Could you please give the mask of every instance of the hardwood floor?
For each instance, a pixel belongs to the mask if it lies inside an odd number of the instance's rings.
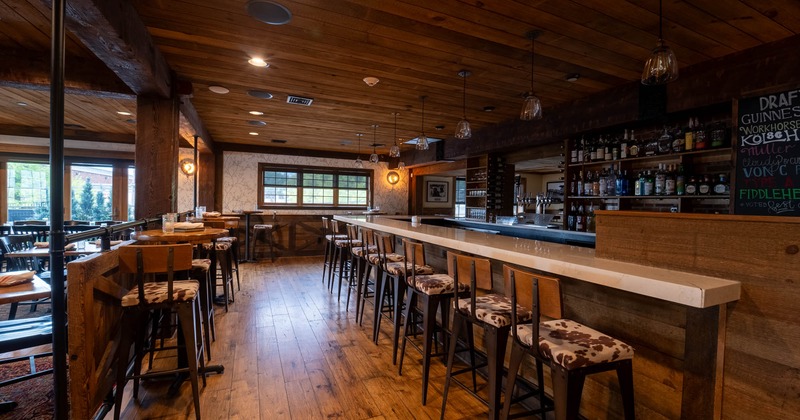
[[[427,406],[421,406],[421,357],[413,348],[408,347],[402,376],[397,376],[397,368],[391,364],[390,322],[383,322],[379,346],[371,342],[371,306],[367,305],[363,327],[355,323],[355,303],[350,301],[350,311],[345,311],[344,289],[341,303],[321,283],[322,257],[298,257],[242,265],[242,290],[237,292],[229,313],[217,306],[217,340],[212,345],[212,363],[225,365],[224,374],[208,376],[206,388],[201,388],[201,414],[204,419],[302,419],[341,418],[346,419],[439,418],[446,366],[437,359],[432,365]],[[167,381],[149,381],[142,384],[138,401],[132,400],[132,383],[126,386],[123,419],[194,419],[191,387],[188,382],[183,384],[177,397],[166,397]],[[451,386],[446,419],[486,418],[487,408],[457,386]],[[174,363],[174,355],[158,355],[161,363]]]

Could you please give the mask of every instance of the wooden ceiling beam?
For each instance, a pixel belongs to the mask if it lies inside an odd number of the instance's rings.
[[[122,0],[70,0],[66,7],[67,29],[82,41],[84,45],[102,61],[137,95],[153,94],[169,98],[173,92],[173,80],[170,68],[146,28],[130,1]]]
[[[64,128],[64,138],[70,140],[92,141],[110,143],[131,144],[135,144],[135,135],[131,134],[123,133],[94,132],[86,130]],[[0,134],[4,135],[15,136],[41,138],[50,138],[50,131],[49,127],[35,127],[5,124],[0,124]]]
[[[73,94],[122,99],[131,99],[135,96],[128,86],[123,83],[100,60],[74,57],[68,57],[66,61],[68,65],[65,75],[65,93]],[[4,59],[0,61],[0,86],[41,91],[50,89],[50,64],[48,55],[39,52],[16,50],[3,50]]]
[[[180,107],[180,120],[181,132],[193,138],[187,140],[190,144],[194,145],[194,136],[197,135],[202,143],[198,146],[201,151],[208,151],[215,153],[216,148],[215,143],[211,135],[206,128],[199,116],[196,109],[191,101],[188,97],[182,97]]]

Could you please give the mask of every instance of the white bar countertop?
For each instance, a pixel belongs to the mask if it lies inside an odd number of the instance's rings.
[[[452,249],[587,282],[696,308],[706,308],[738,300],[741,292],[741,282],[702,275],[605,259],[596,257],[594,249],[533,240],[501,236],[467,230],[395,220],[389,217],[346,215],[335,215],[337,220]]]

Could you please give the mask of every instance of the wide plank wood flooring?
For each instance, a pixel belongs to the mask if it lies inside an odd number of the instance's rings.
[[[212,363],[226,366],[223,375],[208,375],[206,388],[201,388],[201,414],[204,419],[315,419],[330,418],[353,419],[436,419],[440,417],[445,366],[438,358],[432,364],[427,406],[421,406],[421,356],[415,349],[408,347],[402,376],[397,376],[397,368],[391,364],[390,322],[383,322],[379,345],[372,344],[372,305],[367,305],[363,325],[356,324],[354,300],[350,302],[350,311],[345,310],[345,289],[340,303],[321,283],[322,257],[300,257],[253,263],[241,264],[241,288],[227,314],[220,306],[216,308],[217,339],[212,344]],[[123,419],[194,419],[191,386],[185,381],[176,397],[166,397],[167,381],[149,381],[142,384],[138,401],[132,400],[132,382],[126,386]],[[486,418],[487,408],[459,387],[451,386],[446,413],[447,419]],[[174,363],[174,357],[160,354],[160,363]]]

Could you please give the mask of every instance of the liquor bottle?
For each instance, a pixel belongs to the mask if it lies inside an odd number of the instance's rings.
[[[658,138],[657,145],[657,154],[669,154],[672,150],[673,137],[669,131],[666,126],[665,126],[660,137]]]
[[[645,173],[643,185],[644,185],[643,196],[650,196],[654,195],[655,178],[649,169]]]
[[[577,147],[577,162],[579,163],[583,163],[584,161],[584,157],[585,141],[583,137],[581,137],[579,144]]]
[[[592,173],[591,171],[587,171],[586,177],[584,180],[584,194],[585,196],[589,196],[593,195],[593,186]]]
[[[671,164],[666,173],[665,187],[664,194],[667,195],[676,195],[676,176],[674,166]]]
[[[694,124],[692,118],[689,118],[688,126],[684,130],[685,135],[684,150],[686,151],[692,151],[694,148]]]
[[[581,203],[578,207],[576,214],[576,231],[585,231],[584,216],[584,210],[583,203]]]
[[[672,143],[672,153],[678,153],[683,152],[685,147],[685,133],[680,126],[677,126],[674,131],[674,139]]]
[[[568,217],[568,230],[573,231],[577,230],[576,229],[576,215],[577,209],[575,205],[575,204],[574,200],[571,204]]]
[[[686,194],[686,188],[685,177],[682,164],[679,164],[675,177],[675,184],[676,194],[680,196]]]
[[[589,162],[593,162],[597,160],[597,152],[596,143],[590,140],[589,147]]]
[[[610,161],[613,159],[612,146],[612,139],[609,135],[606,139],[606,140],[604,144],[604,161]]]
[[[640,151],[640,148],[635,138],[635,135],[634,130],[631,130],[630,145],[628,149],[628,155],[631,157],[637,157]]]
[[[592,195],[595,196],[600,196],[600,175],[599,171],[595,171],[592,184]]]
[[[634,188],[634,196],[638,196],[642,195],[644,189],[643,185],[644,183],[643,172],[640,172],[638,176],[635,177]]]
[[[596,144],[596,160],[599,161],[603,161],[604,159],[605,152],[604,151],[605,145],[605,141],[601,135],[598,140]]]
[[[698,122],[697,118],[695,118],[695,127],[694,142],[694,146],[695,150],[702,150],[708,147],[706,134],[705,127]]]
[[[625,170],[622,176],[622,195],[628,196],[629,195],[633,195],[631,192],[631,179],[628,175],[627,170]]]
[[[584,181],[583,179],[584,175],[582,169],[580,172],[579,178],[577,179],[576,186],[576,195],[579,196],[583,196],[584,194]]]
[[[717,195],[724,195],[729,194],[729,185],[727,179],[727,175],[723,173],[719,173],[716,181],[714,184],[713,189],[713,193]]]
[[[710,130],[710,148],[718,148],[724,146],[725,132],[725,127],[723,122],[717,122]]]
[[[606,178],[607,185],[606,190],[608,196],[613,196],[617,195],[616,193],[617,173],[613,164]]]
[[[628,146],[629,140],[628,135],[628,131],[629,130],[625,129],[622,141],[620,145],[620,159],[624,159],[628,157]]]
[[[598,179],[598,195],[601,196],[606,196],[608,193],[607,186],[608,178],[608,174],[605,168],[603,168],[603,171],[599,174]]]
[[[697,189],[699,194],[703,195],[707,195],[710,193],[711,189],[711,181],[709,175],[703,175],[702,180],[698,181],[698,185]]]
[[[577,163],[577,159],[578,153],[577,155],[577,150],[579,146],[577,141],[575,141],[575,146],[571,149],[570,154],[570,164],[575,164]]]
[[[615,185],[615,191],[617,196],[623,196],[628,194],[625,190],[626,179],[625,174],[624,176],[621,170],[620,170],[616,178]]]
[[[586,224],[587,232],[592,233],[596,232],[595,231],[595,220],[594,207],[593,203],[591,203],[588,209],[588,211],[586,217]]]
[[[620,140],[617,136],[614,140],[612,147],[612,160],[616,160],[620,159],[620,150],[619,146],[620,144]]]
[[[655,175],[654,190],[655,195],[664,195],[666,188],[666,173],[664,169],[664,164],[659,164],[658,169]]]
[[[697,193],[697,180],[695,176],[690,176],[688,182],[686,183],[685,190],[686,195],[696,195]]]

